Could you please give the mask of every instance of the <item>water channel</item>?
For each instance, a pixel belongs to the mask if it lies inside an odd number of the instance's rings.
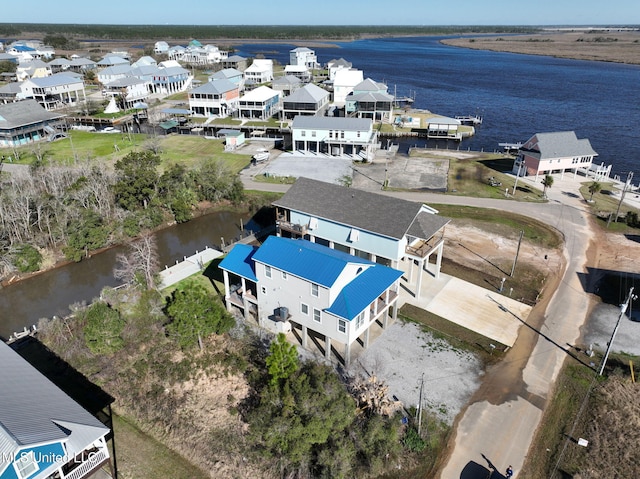
[[[0,289],[0,337],[6,338],[15,332],[36,324],[40,318],[65,315],[69,313],[69,305],[84,301],[88,302],[99,296],[100,291],[106,286],[118,286],[118,281],[112,276],[117,254],[127,251],[124,246],[117,246],[76,263],[67,264],[15,283]],[[155,234],[161,266],[169,265],[207,247],[219,247],[222,237],[227,244],[239,235],[242,223],[246,229],[258,230],[260,228],[252,222],[249,215],[236,212],[221,211],[196,218],[188,222],[166,228]]]

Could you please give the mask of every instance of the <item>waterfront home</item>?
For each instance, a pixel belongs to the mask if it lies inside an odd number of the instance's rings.
[[[53,110],[64,107],[77,105],[81,102],[86,102],[85,84],[82,75],[76,74],[72,72],[65,72],[42,78],[34,78],[24,81],[21,85],[24,98],[33,98],[47,110]]]
[[[269,59],[254,59],[252,64],[243,71],[246,85],[258,85],[273,81],[273,60]]]
[[[243,118],[267,120],[277,113],[280,99],[280,93],[266,86],[260,86],[254,90],[250,91],[241,97],[238,104],[239,116]]]
[[[0,341],[0,456],[0,479],[80,479],[89,477],[104,465],[110,464],[110,454],[106,440],[112,431],[82,407],[31,365],[8,345]]]
[[[570,172],[587,174],[592,168],[593,158],[599,155],[593,149],[588,139],[578,139],[574,131],[564,131],[562,132],[536,133],[520,147],[518,154],[513,166],[513,173],[522,176],[535,176],[536,180],[541,175]]]
[[[189,91],[188,96],[189,108],[194,115],[208,117],[215,116],[223,118],[227,117],[233,112],[237,110],[240,95],[238,85],[225,79],[211,81]]]
[[[283,105],[282,110],[284,118],[292,119],[299,115],[323,116],[329,105],[330,93],[322,88],[310,83],[298,89],[283,99]]]
[[[350,70],[352,67],[352,63],[342,58],[339,59],[333,59],[327,63],[328,75],[330,81],[334,81],[336,72],[340,70]]]
[[[303,66],[307,68],[305,69],[312,70],[318,68],[318,63],[316,53],[312,50],[306,47],[300,47],[290,50],[290,56],[289,65],[294,66]]]
[[[365,79],[353,88],[353,91],[345,98],[345,111],[347,116],[356,116],[359,118],[370,118],[376,122],[384,121],[388,123],[392,121],[393,113],[394,97],[387,93],[387,86],[382,83],[376,82],[371,79]]]
[[[108,97],[117,98],[116,102],[121,109],[125,110],[133,108],[136,103],[145,101],[150,97],[149,88],[149,82],[135,77],[125,77],[110,82],[103,85],[103,96]]]
[[[420,297],[423,275],[429,273],[439,278],[443,252],[445,227],[450,220],[437,214],[437,210],[423,204],[301,177],[291,187],[280,199],[273,202],[276,212],[276,235],[305,239],[398,269],[402,261],[409,265],[409,283],[412,282],[413,267],[417,265],[417,285],[415,289],[416,298]],[[435,264],[430,264],[430,259],[435,254]]]
[[[354,88],[364,80],[363,72],[361,70],[351,69],[341,69],[336,71],[333,80],[333,103],[341,107],[345,105],[347,96],[354,91]]]
[[[351,346],[360,338],[365,348],[369,345],[370,329],[375,326],[386,328],[390,318],[396,319],[401,271],[306,240],[270,236],[259,248],[242,244],[236,245],[218,266],[223,272],[225,288],[225,301],[229,311],[238,310],[246,319],[257,318],[259,324],[273,331],[287,332],[293,329],[299,330],[302,348],[308,348],[309,342],[322,342],[326,359],[330,359],[338,343],[343,345],[342,362],[348,367],[351,360]]]
[[[222,58],[221,63],[223,68],[231,68],[236,69],[242,72],[247,68],[247,59],[239,55],[232,55],[227,58]]]
[[[298,151],[321,153],[336,156],[351,155],[356,156],[360,159],[371,159],[378,144],[378,137],[377,132],[373,127],[373,122],[369,119],[337,117],[309,116],[297,115],[291,124],[293,149]]]
[[[286,65],[284,71],[285,75],[289,75],[294,76],[300,79],[303,83],[307,83],[311,81],[312,77],[310,70],[306,66],[302,65]]]

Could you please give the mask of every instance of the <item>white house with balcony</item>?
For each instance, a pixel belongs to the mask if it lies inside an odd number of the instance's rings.
[[[404,269],[407,273],[407,284],[419,299],[423,276],[439,277],[444,245],[445,228],[450,220],[437,214],[437,210],[424,204],[301,177],[290,188],[280,199],[273,202],[276,212],[276,233],[281,236],[301,238],[398,269]],[[430,258],[435,256],[435,264],[430,264]]]
[[[513,167],[513,173],[522,176],[535,176],[536,181],[540,175],[570,172],[576,173],[580,171],[586,174],[592,169],[593,160],[598,154],[593,149],[588,139],[578,139],[574,131],[564,131],[562,132],[540,133],[535,134],[521,146]],[[609,176],[611,166],[607,168],[603,167],[599,175],[602,179]]]
[[[347,96],[352,93],[357,85],[363,82],[364,78],[364,74],[361,70],[351,69],[347,70],[343,69],[335,72],[335,75],[333,81],[333,102],[340,107],[345,105]]]
[[[290,50],[290,54],[289,65],[296,66],[304,66],[309,70],[318,69],[318,62],[316,52],[306,47],[299,47],[294,49]]]
[[[135,77],[125,77],[113,81],[104,85],[103,95],[109,97],[115,97],[119,107],[125,110],[133,108],[134,104],[139,102],[143,102],[149,98],[150,94],[149,92],[150,88],[149,82]]]
[[[244,75],[246,85],[258,85],[270,82],[273,80],[273,60],[269,59],[254,59],[251,65],[245,69],[243,73]]]
[[[248,92],[240,98],[238,104],[239,116],[243,118],[267,120],[279,112],[280,93],[266,86],[261,86]]]
[[[369,160],[374,157],[374,152],[378,145],[378,137],[377,132],[373,127],[373,123],[371,119],[336,117],[312,116],[297,115],[291,124],[293,149],[300,151],[322,153],[334,156],[343,156],[348,155],[357,156],[361,159]]]
[[[0,479],[81,479],[90,477],[105,465],[110,464],[110,453],[106,442],[111,430],[72,399],[6,344],[0,340],[0,448]]]
[[[47,110],[53,110],[69,106],[76,105],[80,102],[86,102],[86,94],[84,81],[82,75],[70,72],[68,73],[60,73],[42,78],[34,78],[24,81],[21,85],[24,98],[33,98]]]
[[[360,338],[365,348],[369,345],[371,328],[375,326],[386,328],[390,318],[396,319],[401,271],[306,240],[270,236],[259,248],[240,244],[235,246],[219,265],[224,277],[226,305],[230,311],[238,310],[246,319],[256,318],[259,324],[274,331],[287,332],[294,328],[300,331],[302,348],[308,348],[310,341],[321,341],[326,359],[332,359],[332,347],[340,343],[343,347],[342,362],[348,367],[351,361],[351,346]]]

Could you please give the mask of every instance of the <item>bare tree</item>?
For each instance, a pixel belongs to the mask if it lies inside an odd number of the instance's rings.
[[[152,234],[146,233],[140,238],[130,243],[128,253],[124,254],[118,254],[116,259],[118,265],[114,270],[114,276],[119,279],[127,283],[138,284],[149,289],[156,289],[155,277],[159,268],[159,263],[155,238]]]

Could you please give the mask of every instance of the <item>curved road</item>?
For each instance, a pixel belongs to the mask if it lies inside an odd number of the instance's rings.
[[[556,227],[564,236],[565,271],[551,272],[547,291],[552,290],[553,294],[543,296],[543,300],[533,309],[514,346],[506,355],[503,361],[488,370],[482,385],[458,420],[448,456],[437,475],[442,479],[486,479],[492,466],[499,472],[491,477],[502,478],[508,465],[512,465],[517,474],[522,467],[554,382],[571,348],[580,337],[580,328],[587,319],[589,307],[588,286],[585,281],[586,275],[587,250],[593,237],[586,208],[577,195],[577,183],[556,177],[553,188],[548,191],[549,203],[529,203],[513,201],[453,196],[447,194],[380,192],[388,195],[429,204],[452,204],[500,209],[536,218]],[[243,181],[247,189],[285,192],[289,186],[253,182],[251,178],[244,176]]]

